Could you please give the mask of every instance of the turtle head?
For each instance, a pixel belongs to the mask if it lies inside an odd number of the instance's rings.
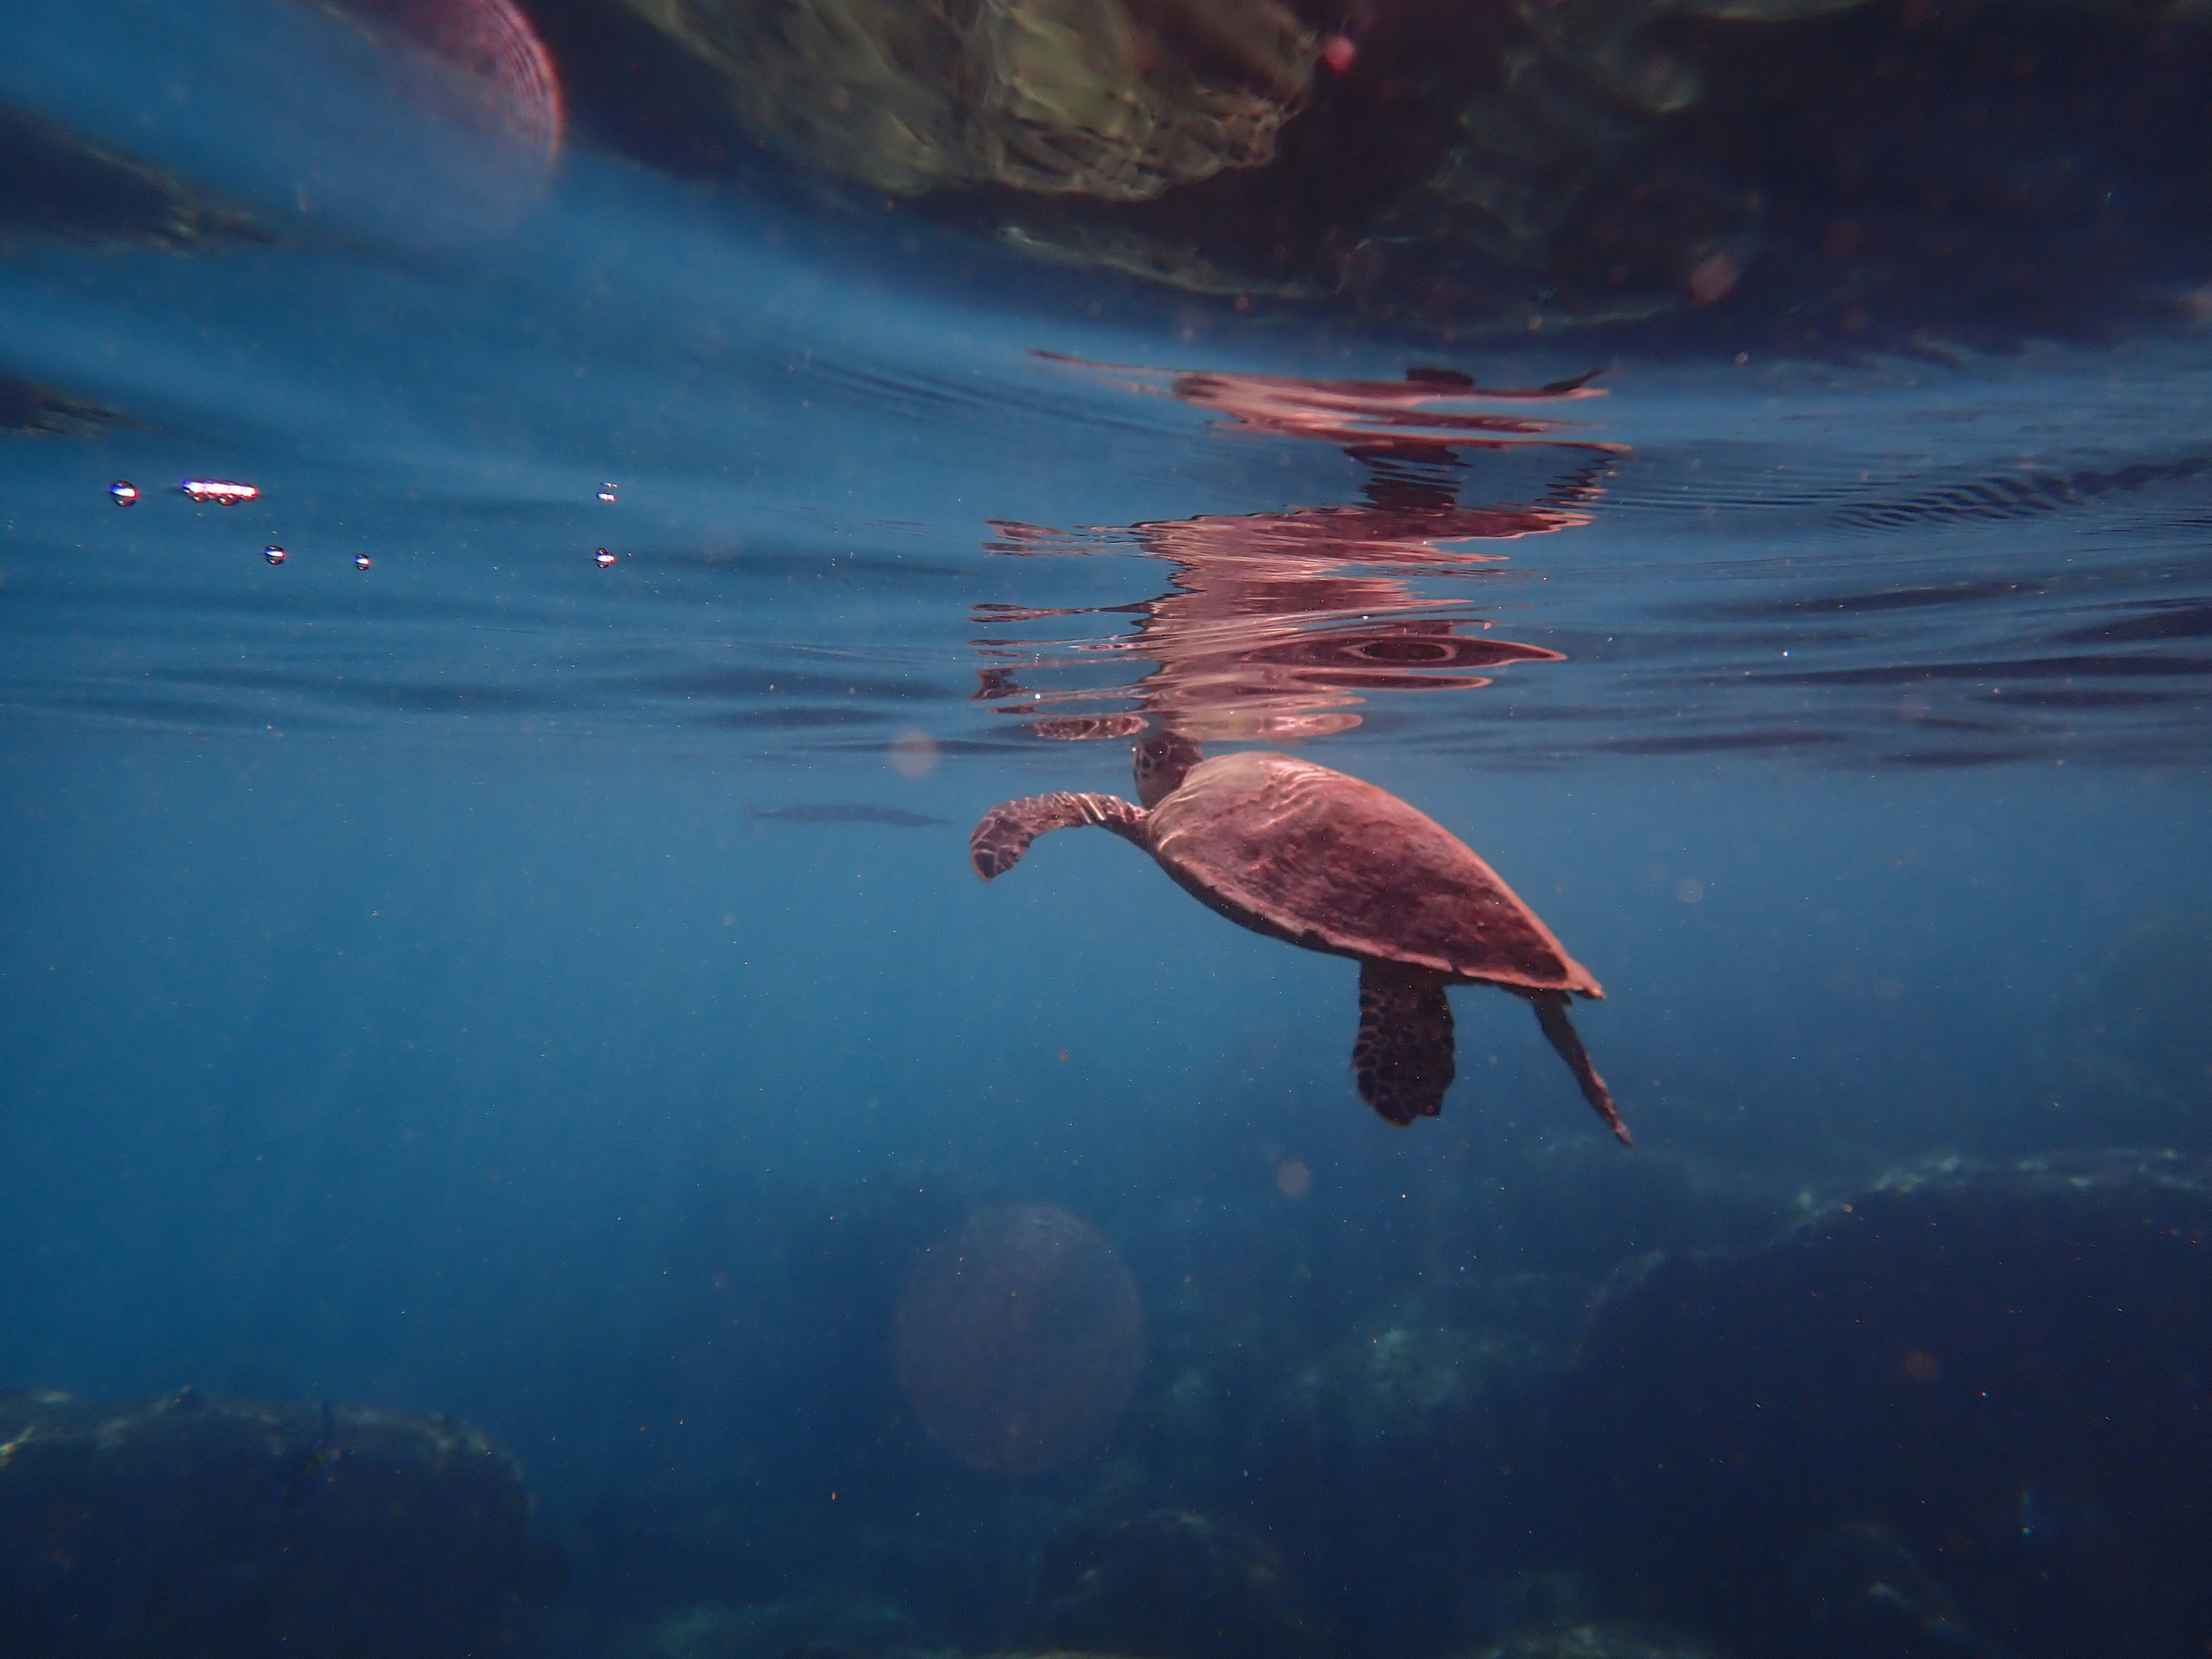
[[[1149,811],[1181,786],[1187,773],[1205,758],[1200,745],[1164,729],[1152,732],[1138,743],[1134,750],[1134,781],[1141,804]]]

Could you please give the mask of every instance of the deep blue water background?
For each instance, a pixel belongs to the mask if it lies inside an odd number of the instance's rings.
[[[1079,529],[1356,501],[1362,473],[1331,447],[1249,436],[1031,356],[1380,380],[1438,357],[1522,385],[1592,367],[1573,337],[1441,349],[1036,270],[903,220],[859,225],[671,181],[580,148],[544,208],[503,235],[422,237],[374,150],[336,162],[343,209],[284,246],[198,257],[25,242],[0,263],[0,367],[116,407],[140,424],[93,440],[0,439],[0,1382],[123,1397],[178,1387],[458,1413],[518,1453],[561,1534],[645,1469],[684,1466],[684,1377],[660,1365],[669,1278],[704,1215],[806,1239],[871,1184],[1065,1205],[1116,1243],[1167,1329],[1188,1287],[1275,1237],[1342,1269],[1330,1299],[1283,1309],[1290,1343],[1322,1346],[1407,1284],[1467,1269],[1601,1274],[1639,1251],[1735,1240],[1913,1158],[2209,1139],[2202,992],[2207,909],[2205,337],[1817,362],[1604,349],[1608,397],[1570,411],[1618,445],[1578,529],[1499,545],[1505,564],[1417,578],[1425,600],[1564,654],[1467,691],[1373,694],[1357,726],[1302,750],[1404,795],[1476,845],[1607,985],[1580,1024],[1641,1145],[1607,1142],[1521,1010],[1490,992],[1459,991],[1461,1079],[1439,1122],[1388,1130],[1352,1093],[1352,969],[1229,928],[1115,841],[1061,836],[987,890],[965,865],[966,829],[994,800],[1055,787],[1127,791],[1126,744],[1049,742],[975,700],[985,606],[1125,607],[1170,586],[1161,562],[1123,543],[1060,560],[992,554],[994,520]],[[37,8],[0,90],[260,201],[284,199],[268,155],[313,118],[305,103],[223,101],[268,66],[195,64],[155,6],[115,6],[96,53],[74,33],[94,8]],[[797,1299],[762,1288],[726,1358],[769,1432],[866,1480],[793,1319],[836,1317],[829,1273]],[[1462,503],[1535,501],[1577,459],[1546,450],[1468,457]],[[919,826],[751,817],[814,803],[866,803],[940,820]],[[187,474],[251,478],[259,502],[195,507],[167,488]],[[1101,641],[1129,626],[1114,611],[1054,627]],[[937,763],[912,778],[890,762],[920,732]],[[276,74],[314,44],[267,34]],[[1277,1189],[1285,1158],[1312,1169],[1310,1193]]]

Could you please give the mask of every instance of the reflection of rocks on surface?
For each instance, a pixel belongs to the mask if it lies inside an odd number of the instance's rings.
[[[562,65],[607,129],[690,167],[726,165],[727,141],[672,133],[722,118],[671,112],[734,101],[754,138],[874,191],[937,194],[934,211],[1020,249],[1247,303],[1324,300],[1449,331],[1635,320],[1670,310],[1759,311],[1788,344],[1934,320],[1953,327],[2079,327],[2122,293],[2201,283],[2212,191],[2194,138],[2212,57],[2212,14],[2199,7],[2013,1],[1951,8],[1921,0],[1534,0],[1489,8],[1384,3],[1345,11],[1295,0],[532,0],[570,43]],[[1342,71],[1313,69],[1323,33],[1346,27],[1357,39]],[[643,13],[659,24],[654,70],[619,37]]]
[[[0,432],[91,438],[115,427],[137,424],[112,409],[37,384],[0,374]]]
[[[1941,9],[1919,0],[1881,0],[1847,8],[1630,5],[1575,0],[1519,8],[1525,35],[1501,42],[1485,74],[1455,86],[1434,77],[1423,90],[1453,111],[1437,161],[1389,196],[1341,267],[1346,285],[1370,307],[1450,321],[1608,321],[1756,295],[1796,312],[1791,343],[1946,307],[2033,313],[2047,325],[2075,324],[2123,271],[2161,272],[2145,237],[2198,238],[2208,182],[2186,143],[2180,86],[2201,83],[2212,40],[2205,26],[2116,8],[2067,9],[2022,3]]]
[[[1293,1659],[1322,1646],[1313,1617],[1272,1546],[1237,1526],[1186,1510],[1164,1509],[1116,1522],[1077,1522],[1047,1541],[1040,1556],[1035,1601],[1022,1622],[1032,1640],[1057,1646],[1139,1656],[1144,1659]]]
[[[2112,1153],[1978,1169],[1951,1160],[1907,1171],[1814,1216],[1768,1246],[1710,1258],[1661,1261],[1607,1297],[1559,1400],[1550,1490],[1561,1535],[1644,1605],[1716,1631],[1751,1653],[1801,1652],[1811,1626],[1808,1586],[1835,1581],[1838,1528],[1870,1528],[1925,1570],[1927,1618],[2026,1659],[2118,1648],[2141,1656],[2197,1655],[2212,1624],[2212,1538],[2196,1511],[2212,1478],[2212,1428],[2203,1419],[2201,1379],[2212,1373],[2212,1284],[2203,1255],[2212,1231],[2208,1166],[2170,1153]],[[1831,1636],[1866,1626],[1839,1616],[1833,1588],[1815,1595]],[[1839,1652],[1893,1652],[1887,1636]]]
[[[204,1401],[190,1391],[144,1406],[106,1406],[54,1394],[0,1395],[0,1608],[8,1652],[39,1656],[145,1655],[154,1631],[165,1659],[252,1659],[270,1655],[451,1659],[508,1648],[520,1599],[548,1589],[547,1559],[526,1533],[530,1503],[517,1465],[459,1425],[347,1408],[315,1410]]]
[[[92,242],[149,246],[172,252],[199,252],[238,243],[266,243],[270,234],[242,210],[222,205],[179,176],[91,142],[43,118],[0,106],[0,254],[11,239],[33,235]]]
[[[641,14],[716,70],[745,125],[795,157],[878,188],[900,192],[988,183],[1044,192],[1078,191],[1106,200],[1144,200],[1172,185],[1269,160],[1277,129],[1303,98],[1317,50],[1314,37],[1275,0],[627,0]]]

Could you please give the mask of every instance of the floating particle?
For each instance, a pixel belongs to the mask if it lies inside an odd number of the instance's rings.
[[[129,481],[117,480],[110,485],[107,492],[112,501],[119,507],[128,507],[135,504],[139,497],[139,489]]]
[[[603,569],[613,566],[617,561],[617,556],[606,549],[601,547],[595,555],[595,563]]]
[[[196,502],[234,505],[257,499],[260,492],[258,488],[251,484],[230,481],[187,478],[179,484],[179,492]]]
[[[353,564],[357,570],[367,571],[371,568],[372,562],[370,556],[365,554],[360,554],[354,556]]]
[[[272,566],[282,565],[287,558],[286,550],[280,545],[272,544],[264,548],[264,556],[266,562]]]
[[[599,484],[597,493],[597,499],[603,503],[614,504],[617,501],[617,488],[614,483],[609,482]]]

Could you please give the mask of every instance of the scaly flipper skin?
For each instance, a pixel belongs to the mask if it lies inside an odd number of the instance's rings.
[[[1624,1145],[1633,1146],[1633,1141],[1606,1085],[1595,1071],[1567,1014],[1568,999],[1564,994],[1554,992],[1523,993],[1534,1007],[1543,1033],[1573,1073],[1585,1098]]]
[[[1362,963],[1359,987],[1360,1024],[1352,1060],[1360,1096],[1388,1122],[1407,1127],[1419,1116],[1439,1115],[1443,1099],[1455,1074],[1454,1025],[1441,975],[1421,969],[1370,960]]]
[[[1062,792],[1008,801],[988,811],[978,823],[970,836],[971,863],[987,882],[1016,866],[1036,836],[1060,829],[1092,825],[1106,828],[1141,846],[1146,844],[1146,811],[1123,799],[1106,794]]]

